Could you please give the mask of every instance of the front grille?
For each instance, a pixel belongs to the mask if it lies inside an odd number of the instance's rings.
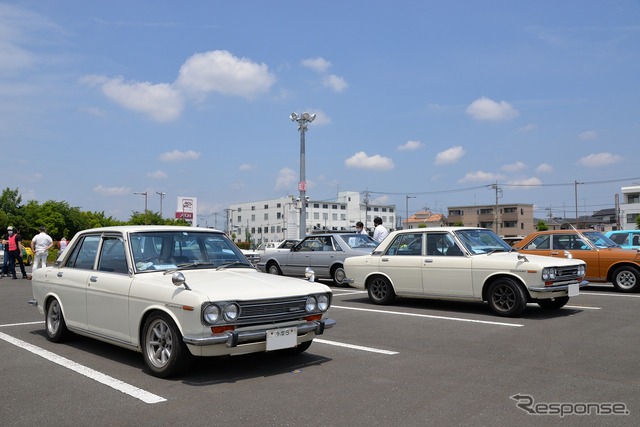
[[[582,276],[578,275],[578,266],[571,266],[567,267],[555,267],[556,273],[556,277],[555,281],[562,282],[560,281],[574,280]]]
[[[302,297],[279,300],[261,301],[253,301],[237,302],[240,306],[240,315],[237,323],[242,324],[247,324],[271,322],[277,322],[296,319],[303,317],[307,315],[305,308],[306,300],[306,296]]]

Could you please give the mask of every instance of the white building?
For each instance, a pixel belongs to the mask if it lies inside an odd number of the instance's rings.
[[[636,229],[637,227],[636,219],[640,213],[640,186],[621,187],[622,196],[620,204],[620,225],[621,229]]]
[[[235,234],[235,241],[247,241],[247,235],[255,247],[263,242],[278,241],[288,238],[296,238],[300,236],[299,230],[301,201],[295,196],[289,196],[276,199],[241,203],[229,205],[226,230]],[[386,205],[370,204],[367,197],[357,192],[346,191],[338,193],[337,199],[316,201],[310,199],[306,201],[306,235],[327,231],[354,231],[356,222],[362,221],[371,233],[373,229],[373,219],[378,216],[382,219],[383,225],[389,229],[393,229],[396,219],[396,210],[395,205]]]

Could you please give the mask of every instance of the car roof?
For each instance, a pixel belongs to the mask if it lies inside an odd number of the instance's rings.
[[[142,232],[165,231],[203,232],[210,232],[220,234],[225,234],[220,230],[201,227],[180,226],[160,225],[126,225],[122,226],[116,226],[102,227],[82,230],[80,233],[95,232],[120,232],[127,233]]]
[[[488,228],[478,227],[452,226],[448,226],[446,227],[434,227],[418,228],[398,230],[393,231],[392,233],[399,234],[414,233],[418,232],[431,231],[443,231],[447,232],[451,231],[470,230],[483,230],[494,231]]]

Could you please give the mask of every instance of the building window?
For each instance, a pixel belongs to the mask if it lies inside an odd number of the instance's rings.
[[[318,203],[314,203],[313,206],[313,207],[317,209],[317,207],[318,209],[320,205]]]
[[[322,217],[323,215],[323,218],[322,219],[326,221],[327,219],[328,221],[328,213],[323,213]]]
[[[640,193],[630,193],[632,194],[627,194],[627,203],[631,204],[636,203],[640,203]]]
[[[279,208],[281,208],[281,206],[282,208],[281,203],[277,203],[276,207]]]
[[[346,210],[346,205],[341,205],[340,209],[342,210]]]
[[[493,209],[491,208],[484,208],[479,210],[479,214],[491,214],[493,213]]]
[[[393,207],[392,209],[391,207],[389,210],[389,213],[393,213],[394,211]]]
[[[513,228],[517,227],[517,221],[505,221],[503,226],[506,228]]]
[[[278,219],[282,219],[282,215],[281,212],[277,212],[277,214],[276,218]]]
[[[268,213],[264,213],[264,217],[263,218],[264,220],[268,220],[269,219],[269,215]]]
[[[264,207],[264,209],[268,209],[269,208],[268,204],[265,204]]]
[[[449,210],[449,216],[461,216],[463,215],[463,211],[461,210]]]
[[[336,204],[332,205],[332,209],[338,209],[338,205],[334,205]]]
[[[517,208],[513,207],[509,208],[504,208],[504,213],[517,213]]]
[[[313,219],[315,220],[319,220],[319,214],[318,212],[314,212],[313,215]]]
[[[242,218],[239,214],[239,216],[237,216],[237,221],[235,222],[240,223],[242,222]]]
[[[336,213],[332,213],[332,219],[333,221],[337,221],[338,219],[338,214]]]
[[[328,209],[328,204],[323,204],[322,207],[324,209]]]
[[[238,207],[237,212],[241,212],[242,210],[242,208],[240,207]]]
[[[255,210],[255,206],[251,206],[251,210],[254,211]]]
[[[382,208],[382,212],[387,212],[387,209],[386,208]]]
[[[630,223],[635,223],[639,214],[638,213],[634,213],[632,214],[628,214],[626,215],[627,221],[625,222]]]
[[[255,222],[255,214],[252,214],[251,217],[251,222]]]

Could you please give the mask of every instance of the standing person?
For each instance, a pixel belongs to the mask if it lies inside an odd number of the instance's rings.
[[[67,245],[67,241],[65,237],[63,236],[59,242],[59,251],[58,255],[62,254],[65,249],[66,249]]]
[[[373,237],[374,240],[379,243],[381,242],[388,236],[389,232],[387,228],[382,225],[382,219],[379,217],[375,217],[374,220],[374,225],[375,225]]]
[[[26,252],[22,243],[23,240],[20,233],[19,229],[15,228],[14,230],[16,237],[16,241],[18,245],[18,250],[19,252],[16,259],[18,262],[23,279],[27,279],[28,277],[26,272],[23,258]]]
[[[34,253],[34,261],[32,269],[32,276],[38,268],[42,267],[42,268],[46,267],[46,263],[48,255],[48,251],[53,245],[53,241],[51,237],[47,234],[44,226],[39,226],[40,233],[35,236],[34,237],[31,242],[31,247]]]
[[[2,248],[3,252],[4,252],[2,269],[0,273],[0,278],[2,278],[6,275],[8,275],[8,262],[9,256],[7,234],[6,234],[2,236]]]
[[[356,233],[359,234],[368,234],[366,230],[364,228],[364,224],[360,221],[358,221],[355,226],[356,226]]]
[[[13,226],[9,226],[7,229],[7,233],[8,261],[7,265],[8,269],[7,274],[12,276],[12,279],[17,279],[15,268],[16,257],[20,257],[21,255],[17,239],[17,234],[16,234]]]

